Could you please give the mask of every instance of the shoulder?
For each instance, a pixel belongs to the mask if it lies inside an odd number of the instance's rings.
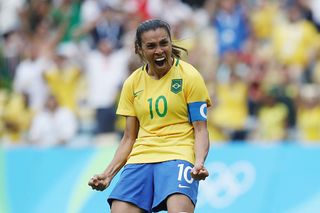
[[[188,79],[192,79],[191,80],[195,78],[202,78],[201,74],[200,73],[194,66],[187,62],[180,59],[179,59],[178,63],[179,63],[178,65],[184,78]]]
[[[144,71],[144,66],[142,66],[140,67],[131,73],[128,78],[124,81],[124,85],[126,85],[133,84],[133,83],[138,81],[142,76]]]

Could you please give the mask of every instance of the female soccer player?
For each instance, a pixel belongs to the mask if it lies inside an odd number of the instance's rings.
[[[118,107],[117,114],[126,116],[126,125],[125,132],[113,159],[102,174],[93,176],[88,183],[93,189],[101,191],[108,187],[112,179],[124,165],[119,181],[111,193],[108,201],[113,213],[127,213],[154,212],[165,210],[172,212],[194,212],[197,197],[199,180],[204,180],[209,174],[204,165],[209,148],[209,142],[206,121],[207,108],[211,103],[203,78],[194,67],[180,59],[181,50],[186,50],[172,44],[170,27],[165,21],[152,19],[139,24],[136,32],[135,51],[146,64],[135,71],[125,82],[123,86]]]

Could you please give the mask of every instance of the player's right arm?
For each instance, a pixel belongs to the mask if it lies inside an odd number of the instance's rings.
[[[136,140],[138,133],[139,127],[139,123],[137,118],[132,116],[128,116],[126,119],[126,126],[123,137],[122,138],[115,154],[112,160],[102,174],[96,175],[93,176],[88,183],[88,185],[92,187],[92,189],[102,191],[108,187],[112,179],[125,164]]]

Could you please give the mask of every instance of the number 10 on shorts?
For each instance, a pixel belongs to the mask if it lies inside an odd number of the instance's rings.
[[[184,164],[178,164],[179,169],[178,180],[179,181],[183,180],[182,179],[182,176],[186,182],[190,184],[193,182],[193,178],[192,178],[190,174],[188,178],[188,173],[189,175],[192,169],[190,166],[186,166],[186,168]]]

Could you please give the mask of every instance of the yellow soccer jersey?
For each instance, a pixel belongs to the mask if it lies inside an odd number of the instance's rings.
[[[138,68],[125,82],[121,94],[117,111],[117,115],[130,116],[134,116],[138,118],[140,125],[138,136],[127,162],[128,164],[133,163],[148,163],[179,159],[188,161],[194,164],[194,133],[192,124],[189,122],[188,109],[188,103],[199,102],[206,102],[209,107],[211,103],[206,86],[199,72],[192,66],[184,61],[175,59],[175,63],[165,76],[158,80],[151,78],[147,73],[145,67]]]

